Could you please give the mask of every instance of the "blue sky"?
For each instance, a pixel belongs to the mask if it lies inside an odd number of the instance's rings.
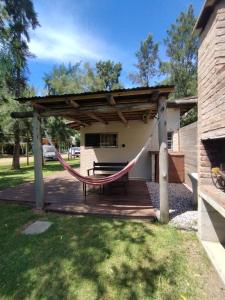
[[[29,61],[28,67],[30,71],[29,78],[30,83],[35,87],[38,94],[42,93],[44,88],[43,75],[51,70],[53,66],[62,63],[75,63],[79,61],[88,61],[94,65],[96,61],[110,59],[123,64],[123,70],[121,79],[126,88],[132,86],[127,77],[128,73],[134,69],[135,55],[141,41],[145,39],[149,33],[153,34],[154,40],[160,43],[160,59],[166,59],[166,51],[163,41],[166,35],[166,31],[169,27],[176,19],[180,12],[186,10],[191,3],[194,7],[195,13],[198,16],[204,1],[202,0],[92,0],[34,0],[34,6],[38,16],[41,27],[31,32],[30,51],[37,56]]]

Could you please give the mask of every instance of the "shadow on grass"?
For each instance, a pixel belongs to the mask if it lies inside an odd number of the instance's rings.
[[[3,170],[4,171],[0,170],[0,190],[8,188],[17,186],[17,185],[33,180],[34,176],[34,169],[33,165],[29,165],[31,166],[23,166],[18,170],[12,170],[9,168],[3,167]],[[52,161],[54,162],[46,162],[46,163],[43,167],[43,173],[49,175],[52,173],[64,170],[62,166],[56,161]],[[71,162],[71,167],[75,168],[79,167],[79,161],[74,161],[76,162]]]
[[[32,219],[38,218],[24,208],[3,207],[1,222],[1,224],[10,224],[6,227],[0,226],[1,247],[0,252],[0,296],[12,299],[142,299],[154,299],[159,287],[159,282],[173,280],[176,270],[166,256],[160,260],[155,259],[156,253],[152,253],[150,240],[154,243],[157,238],[152,230],[142,222],[131,222],[114,219],[108,219],[93,217],[63,217],[48,215],[49,219],[54,222],[51,228],[43,234],[38,236],[25,236],[16,230]]]

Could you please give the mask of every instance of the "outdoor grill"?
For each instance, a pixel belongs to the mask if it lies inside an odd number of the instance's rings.
[[[205,184],[209,185],[213,185],[222,190],[225,191],[225,138],[217,138],[219,139],[214,138],[214,139],[201,140],[201,154],[200,158],[201,162],[201,172],[202,180],[203,178]]]

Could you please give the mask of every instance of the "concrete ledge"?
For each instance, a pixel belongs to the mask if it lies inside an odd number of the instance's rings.
[[[217,271],[221,279],[225,286],[225,248],[218,242],[201,241],[201,242],[211,261],[213,265]]]
[[[219,213],[225,218],[225,207],[222,206],[219,202],[215,200],[215,196],[214,195],[210,195],[209,192],[207,192],[203,190],[199,190],[199,196],[207,202]],[[217,194],[219,194],[219,196],[224,197],[224,193],[221,191],[217,190]]]

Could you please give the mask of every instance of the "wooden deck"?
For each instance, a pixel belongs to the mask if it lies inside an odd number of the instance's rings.
[[[125,194],[123,188],[118,188],[106,189],[105,194],[100,194],[96,187],[95,191],[90,187],[86,198],[84,197],[82,189],[82,184],[69,175],[65,172],[62,172],[45,178],[45,210],[49,211],[72,214],[85,214],[102,215],[122,217],[143,218],[155,218],[155,211],[151,203],[150,197],[145,181],[130,181],[128,184],[127,194]],[[28,183],[22,184],[14,188],[11,188],[0,191],[0,201],[4,201],[10,203],[25,203],[34,206],[34,185],[32,181]]]

